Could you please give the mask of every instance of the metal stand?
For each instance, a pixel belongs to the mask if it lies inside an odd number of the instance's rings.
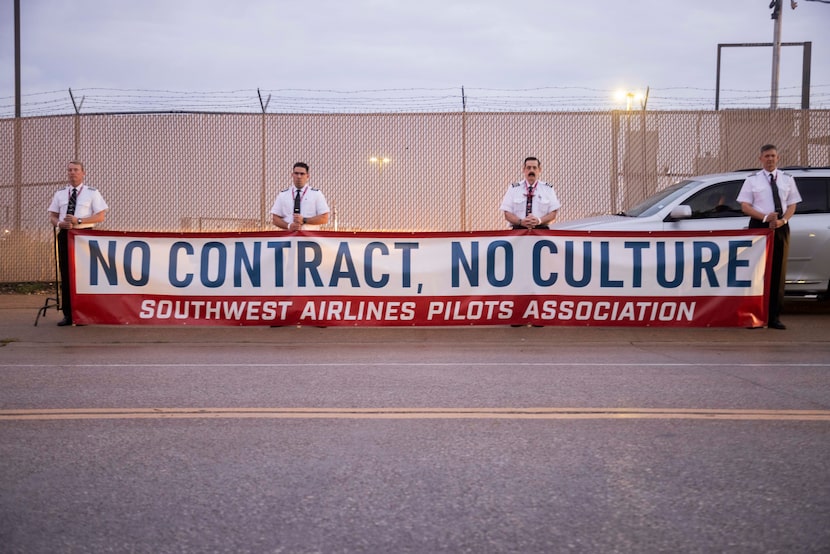
[[[46,298],[43,306],[39,310],[34,325],[36,327],[41,316],[45,316],[48,309],[52,307],[59,311],[61,308],[61,300],[59,276],[58,254],[57,233],[58,233],[56,226],[53,230],[53,253],[55,277],[55,296]]]

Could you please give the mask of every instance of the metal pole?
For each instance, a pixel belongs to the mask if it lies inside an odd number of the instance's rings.
[[[21,69],[20,46],[20,0],[14,0],[14,47],[15,51],[14,55],[15,75],[15,118],[21,117]]]
[[[771,90],[771,98],[770,109],[777,109],[778,103],[779,80],[781,36],[781,22],[784,10],[779,7],[777,10],[777,17],[775,17],[773,47],[772,69]],[[780,4],[782,0],[776,0]]]
[[[260,225],[260,229],[265,229],[270,228],[269,213],[267,209],[266,198],[267,174],[267,144],[266,121],[267,106],[271,98],[270,94],[264,103],[259,88],[257,91],[262,111],[261,126],[261,134],[260,138],[261,144],[261,179],[260,202],[260,212],[261,216]]]
[[[808,41],[803,43],[802,79],[802,99],[801,106],[802,110],[809,110],[810,106],[810,92],[811,70],[811,50],[812,42]]]
[[[461,90],[462,98],[462,176],[461,199],[460,211],[461,223],[461,231],[467,231],[467,212],[466,208],[467,200],[467,186],[466,163],[467,152],[466,143],[466,129],[467,125],[466,102],[466,98],[463,85]]]
[[[15,81],[15,113],[13,145],[13,173],[15,210],[14,219],[14,230],[20,232],[22,224],[22,133],[21,110],[21,82],[20,59],[20,0],[15,0],[14,5]]]
[[[620,126],[620,111],[615,109],[611,113],[611,134],[612,138],[611,151],[612,155],[610,177],[610,199],[611,213],[618,213],[617,203],[618,189],[618,168],[619,146],[618,146]]]
[[[718,44],[717,52],[716,75],[716,84],[715,105],[714,109],[717,111],[719,110],[720,90],[721,72],[721,63],[722,45]]]

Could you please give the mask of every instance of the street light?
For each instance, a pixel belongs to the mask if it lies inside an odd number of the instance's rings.
[[[389,163],[392,161],[386,157],[376,157],[372,156],[369,160],[371,164],[377,164],[379,172],[382,172],[384,165]]]
[[[615,92],[615,99],[619,102],[625,101],[626,105],[626,111],[631,111],[632,103],[635,101],[639,102],[642,109],[645,109],[646,96],[642,92],[636,91],[629,91],[619,90]]]

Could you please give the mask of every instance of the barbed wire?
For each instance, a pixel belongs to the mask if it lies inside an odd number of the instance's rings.
[[[456,88],[426,88],[347,90],[283,89],[264,90],[194,91],[100,88],[67,89],[26,94],[21,97],[21,115],[28,117],[82,113],[87,114],[182,112],[219,113],[263,113],[284,113],[319,114],[471,112],[506,112],[605,111],[622,108],[614,98],[614,91],[584,87],[545,87],[528,89]],[[650,88],[646,107],[650,110],[714,110],[715,91],[711,89],[688,87]],[[719,105],[720,109],[761,108],[769,107],[769,91],[728,89],[720,91]],[[830,109],[830,85],[811,85],[810,106],[815,109]],[[801,108],[801,87],[789,87],[779,91],[778,108]],[[15,98],[0,96],[0,118],[12,118],[15,112]]]

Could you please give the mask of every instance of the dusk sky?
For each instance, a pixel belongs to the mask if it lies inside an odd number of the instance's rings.
[[[125,111],[139,109],[191,109],[195,97],[203,109],[219,111],[259,111],[258,89],[272,97],[272,111],[307,111],[321,103],[326,111],[390,110],[395,111],[436,111],[460,108],[463,85],[470,110],[609,109],[621,106],[613,97],[614,90],[643,91],[649,86],[649,109],[710,109],[714,108],[717,44],[772,42],[774,29],[768,0],[606,0],[563,2],[544,0],[420,0],[416,2],[369,0],[243,0],[236,2],[210,0],[22,0],[21,33],[23,116],[72,112],[68,89],[86,99],[82,111]],[[811,108],[830,108],[830,2],[799,0],[796,10],[785,0],[782,17],[782,42],[812,42]],[[769,107],[772,48],[726,48],[722,62],[721,107]],[[0,117],[14,116],[13,0],[0,0]],[[800,107],[802,48],[793,46],[781,48],[780,107]]]

